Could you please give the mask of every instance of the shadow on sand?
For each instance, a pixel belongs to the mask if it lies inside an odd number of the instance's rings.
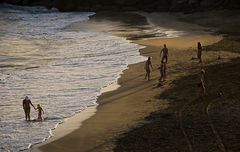
[[[240,120],[238,117],[240,113],[240,59],[236,58],[230,62],[206,67],[206,83],[207,93],[204,99],[197,99],[196,75],[192,75],[181,78],[173,82],[173,87],[167,90],[161,94],[155,97],[157,102],[161,102],[161,100],[165,100],[169,101],[169,108],[153,113],[146,118],[147,123],[135,128],[124,134],[116,141],[117,146],[115,147],[114,151],[120,152],[127,151],[159,151],[163,152],[176,151],[197,151],[201,152],[218,151],[239,151],[240,147],[240,136],[239,132],[240,124]]]

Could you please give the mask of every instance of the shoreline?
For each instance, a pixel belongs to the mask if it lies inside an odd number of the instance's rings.
[[[79,147],[83,151],[110,151],[114,148],[115,144],[114,143],[117,137],[122,134],[142,124],[146,116],[153,112],[166,109],[170,103],[167,101],[155,99],[151,97],[155,94],[157,90],[150,92],[156,83],[157,79],[158,73],[157,71],[153,72],[154,79],[147,85],[145,81],[141,81],[139,77],[143,77],[143,75],[137,75],[133,73],[133,68],[138,68],[138,70],[143,66],[143,62],[140,63],[129,65],[129,69],[125,70],[121,76],[118,80],[120,87],[118,89],[101,95],[98,100],[100,103],[99,107],[99,111],[92,117],[83,122],[84,125],[73,132],[49,144],[44,144],[43,146],[39,147],[41,151],[55,151],[53,150],[65,151],[63,150],[76,151]],[[141,55],[148,56],[155,56],[158,51],[160,46],[164,43],[168,43],[171,49],[176,49],[174,52],[178,56],[180,56],[179,52],[176,48],[189,40],[182,41],[177,39],[184,39],[183,37],[170,39],[166,38],[165,39],[159,38],[155,38],[148,40],[133,41],[133,42],[141,45],[145,44],[146,48],[140,50]],[[191,37],[195,40],[192,43],[180,48],[180,50],[184,51],[189,57],[195,53],[193,48],[195,43],[198,39]],[[170,71],[170,75],[173,74],[172,78],[169,79],[169,81],[161,92],[172,87],[170,82],[179,77],[182,77],[189,74],[188,72],[184,72],[179,75],[174,76],[174,71]],[[105,117],[109,117],[105,123],[110,122],[114,122],[118,124],[109,124],[112,126],[110,128],[101,122],[100,124],[100,119]],[[117,122],[116,118],[112,118],[115,116],[108,116],[107,114],[119,116],[128,116],[131,118],[124,118],[120,121],[126,121],[124,122]],[[213,40],[210,44],[220,42],[221,38],[217,36],[212,37],[210,36],[208,40]],[[209,53],[210,58],[209,56],[206,60],[206,67],[212,60],[216,53]],[[120,110],[119,106],[125,109],[124,110],[128,109],[126,113],[122,112],[116,113],[116,109]],[[131,100],[136,99],[136,96],[136,94],[141,97],[137,97],[141,102],[134,102]],[[157,62],[158,58],[153,61],[154,66],[157,66]],[[199,40],[203,41],[206,37],[200,36]],[[232,57],[235,55],[226,53],[226,56]],[[140,95],[146,95],[147,90],[147,98],[143,100],[144,96]],[[135,117],[129,114],[134,114],[139,115]],[[84,141],[85,137],[89,139],[89,141]],[[89,133],[86,131],[92,131],[95,133]],[[172,39],[174,41],[172,45],[175,46],[171,46]],[[180,60],[180,62],[185,64],[183,60]],[[174,64],[169,67],[177,66]],[[97,126],[104,127],[99,129]],[[126,106],[130,106],[132,108],[124,107]],[[128,110],[132,110],[134,112],[129,112]],[[102,113],[103,111],[108,112],[106,113]],[[75,141],[77,138],[79,142]],[[90,145],[84,145],[88,143]],[[96,125],[95,127],[91,125]],[[95,129],[98,131],[93,131]],[[71,147],[73,149],[68,149]],[[213,39],[216,37],[216,40]],[[186,51],[190,50],[190,52]],[[216,64],[214,60],[214,64]],[[127,102],[132,101],[129,103]],[[143,109],[141,108],[146,107]]]
[[[116,81],[112,82],[106,86],[105,86],[101,89],[100,94],[97,99],[96,102],[97,105],[93,106],[86,107],[83,111],[75,113],[74,115],[70,117],[63,120],[63,122],[56,124],[55,128],[51,129],[50,129],[49,133],[50,133],[49,137],[44,139],[42,142],[34,144],[32,142],[29,146],[28,149],[22,150],[24,151],[37,152],[41,152],[40,147],[41,147],[59,139],[71,133],[80,128],[83,124],[83,122],[89,119],[94,115],[96,114],[99,105],[98,100],[99,96],[102,96],[103,94],[111,92],[118,89],[118,88],[122,86],[117,83],[118,79],[120,78],[124,71],[128,69],[128,66],[123,70],[116,80]],[[88,27],[85,27],[85,22],[87,22],[92,21],[91,18],[95,16],[97,14],[95,13],[96,14],[90,16],[90,19],[84,22],[80,21],[81,22],[76,22],[67,27],[65,30],[68,31],[74,30],[74,24],[79,24],[77,23],[83,24],[80,26],[84,26],[85,29],[95,31],[93,30],[93,26],[88,29]],[[134,43],[133,41],[129,40],[128,39],[129,43]],[[102,31],[102,28],[101,30],[97,30],[98,32]],[[122,37],[125,38],[127,41],[127,37]],[[121,37],[123,36],[119,36],[117,37]],[[138,51],[138,53],[140,49],[141,50],[140,48]],[[116,36],[115,33],[114,36]],[[88,22],[87,25],[89,24]]]
[[[77,151],[77,149],[81,147],[82,151],[110,151],[109,148],[111,149],[115,146],[113,144],[112,146],[112,141],[106,145],[102,145],[101,144],[104,137],[99,138],[101,139],[99,143],[90,144],[86,141],[82,140],[89,137],[83,134],[88,134],[86,130],[90,131],[94,129],[96,129],[96,127],[91,128],[87,128],[94,124],[100,127],[105,124],[103,124],[99,122],[102,116],[104,116],[107,114],[113,114],[112,109],[109,113],[109,108],[105,106],[108,106],[110,104],[118,109],[119,107],[122,103],[118,103],[119,105],[114,105],[117,103],[112,102],[114,100],[118,100],[118,97],[110,97],[114,94],[122,93],[122,91],[124,95],[120,95],[120,98],[126,98],[123,96],[128,96],[130,93],[130,95],[135,92],[135,87],[137,87],[138,93],[141,89],[142,91],[141,86],[138,86],[138,85],[133,88],[126,87],[131,90],[126,92],[126,88],[122,89],[122,87],[126,86],[122,83],[127,83],[125,82],[132,78],[127,78],[127,80],[122,80],[125,75],[126,77],[126,72],[128,72],[132,70],[135,66],[139,66],[139,64],[141,68],[144,62],[140,62],[140,63],[129,65],[129,69],[125,70],[124,71],[122,76],[118,79],[120,86],[118,89],[101,95],[98,100],[99,104],[96,114],[91,117],[83,122],[83,126],[82,126],[73,132],[63,137],[48,144],[48,143],[42,145],[42,146],[38,147],[38,150],[43,151],[56,151],[54,150],[63,151],[67,151],[65,150],[73,151]],[[141,106],[142,107],[148,106],[152,108],[146,108],[144,111],[146,112],[139,112],[137,107],[136,110],[136,111],[131,114],[137,112],[137,115],[140,115],[140,120],[138,117],[136,120],[134,115],[131,119],[132,120],[127,120],[127,124],[119,128],[117,128],[118,132],[113,129],[111,131],[107,130],[111,128],[105,128],[103,127],[105,131],[104,130],[105,133],[109,132],[116,137],[128,130],[132,128],[134,128],[140,125],[141,125],[142,121],[144,122],[144,118],[149,114],[160,109],[164,109],[167,108],[169,103],[165,101],[160,101],[162,102],[159,106],[159,103],[154,103],[156,99],[152,99],[148,97],[149,98],[147,101],[143,101],[143,102]],[[141,54],[141,55],[145,55],[146,51],[151,53],[151,50],[155,49],[155,52],[158,47],[154,46],[147,46],[147,47],[140,50]],[[150,82],[151,83],[147,85],[148,90],[155,86],[157,79],[156,80],[158,73],[157,71],[153,74],[154,80]],[[69,143],[71,141],[72,143],[75,138],[79,138],[79,135],[80,137],[81,145],[73,145]],[[95,141],[98,135],[94,135],[91,139]],[[140,42],[135,41],[134,43],[141,44],[143,44],[142,43],[141,39]],[[71,148],[65,145],[67,145],[71,146],[72,150],[68,149]],[[144,82],[140,82],[142,83],[146,85],[146,84],[145,80]],[[134,104],[136,108],[137,106],[135,102]],[[94,119],[94,123],[90,121]],[[102,146],[99,147],[95,145],[100,145]],[[168,88],[167,85],[164,90]],[[96,148],[100,148],[98,150],[94,149]],[[134,94],[132,98],[136,98],[134,96]],[[97,118],[93,118],[97,116],[99,117]],[[89,147],[93,147],[91,148],[89,150]],[[132,91],[131,91],[132,88],[134,90]],[[153,91],[156,92],[157,90]],[[133,108],[132,106],[129,107]],[[139,104],[138,101],[137,104]],[[143,98],[145,97],[140,97]],[[80,132],[78,131],[81,130]]]
[[[129,65],[128,65],[125,70],[122,71],[122,72],[117,79],[117,81],[113,82],[106,86],[101,89],[100,94],[97,99],[96,104],[98,105],[88,107],[84,110],[68,118],[64,119],[64,120],[62,123],[56,124],[56,127],[50,130],[50,136],[43,141],[43,142],[35,144],[31,144],[28,149],[27,149],[23,151],[36,152],[41,152],[40,147],[41,147],[59,139],[73,132],[81,127],[85,121],[89,119],[97,113],[97,110],[100,103],[98,103],[98,98],[104,94],[104,93],[108,93],[113,91],[116,90],[122,86],[117,82],[123,73],[123,71],[127,70],[129,67]],[[75,25],[79,23],[87,29],[89,30],[89,29],[94,31],[92,27],[88,29],[85,24],[84,22],[76,22],[69,26],[66,30],[73,30]],[[86,22],[92,21],[91,18],[95,18],[93,17],[97,14],[95,14],[89,17],[91,19]],[[126,38],[127,41],[127,37],[119,36],[118,34],[114,34],[112,35],[117,35],[120,37]],[[134,43],[134,42],[130,40],[129,43]],[[104,31],[100,28],[102,30],[96,30],[99,31]],[[141,49],[137,51],[140,52]],[[116,26],[116,24],[113,25]],[[89,24],[88,22],[87,25]],[[139,54],[141,57],[140,53]]]
[[[29,149],[24,150],[24,151],[35,152],[40,152],[42,151],[38,148],[40,147],[50,143],[63,137],[78,129],[82,126],[84,121],[91,118],[92,116],[96,114],[98,105],[94,105],[96,106],[92,106],[88,107],[84,110],[78,113],[77,113],[73,116],[65,119],[62,123],[58,124],[57,124],[55,128],[50,130],[50,137],[42,142],[43,143],[33,144],[31,145]],[[119,88],[121,86],[116,82],[114,82],[102,88],[100,93],[101,95],[107,92],[110,92],[115,90]]]

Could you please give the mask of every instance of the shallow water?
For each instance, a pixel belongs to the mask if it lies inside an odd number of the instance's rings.
[[[49,10],[39,7],[30,8],[5,5],[1,5],[0,8],[0,102],[0,151],[17,151],[26,149],[32,144],[41,142],[50,136],[49,131],[66,118],[71,116],[78,112],[83,110],[88,107],[96,104],[96,99],[103,87],[117,80],[122,71],[126,68],[128,64],[136,63],[143,60],[138,51],[141,47],[122,38],[99,32],[87,32],[83,30],[76,31],[66,30],[66,27],[75,22],[86,21],[90,15],[95,14],[90,12],[82,13],[77,12],[67,13],[60,13],[54,10]],[[25,122],[22,106],[22,101],[25,95],[28,95],[34,104],[40,103],[45,111],[46,122]],[[32,119],[37,117],[37,112],[31,108]]]

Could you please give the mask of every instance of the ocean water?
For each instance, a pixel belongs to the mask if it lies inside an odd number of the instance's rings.
[[[78,22],[83,22],[89,19],[90,16],[95,14],[91,12],[82,12],[60,13],[55,10],[49,10],[39,7],[23,7],[7,5],[0,5],[0,106],[0,151],[20,151],[28,148],[33,144],[39,143],[45,140],[51,136],[50,131],[59,123],[63,122],[64,119],[74,115],[76,112],[80,112],[90,106],[96,105],[96,99],[103,87],[117,80],[122,71],[127,68],[127,65],[139,62],[145,59],[139,55],[139,50],[141,46],[131,43],[123,38],[112,36],[106,33],[96,32],[87,32],[83,29],[78,31],[65,30],[73,23]],[[24,119],[24,113],[22,107],[22,100],[27,94],[35,105],[40,103],[45,111],[46,120],[42,122],[26,122]],[[37,118],[37,113],[32,107],[31,114],[32,119]]]

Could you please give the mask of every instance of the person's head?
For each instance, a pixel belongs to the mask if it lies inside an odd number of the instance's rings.
[[[148,57],[148,61],[152,60],[151,59],[151,57]]]
[[[203,68],[201,71],[201,74],[205,74],[205,70]]]
[[[29,97],[27,96],[25,96],[25,100],[29,100]]]
[[[201,43],[200,42],[196,43],[199,45],[197,46],[201,46]]]
[[[164,44],[164,48],[166,48],[166,44]]]
[[[37,108],[41,108],[41,105],[39,104],[37,104]]]

